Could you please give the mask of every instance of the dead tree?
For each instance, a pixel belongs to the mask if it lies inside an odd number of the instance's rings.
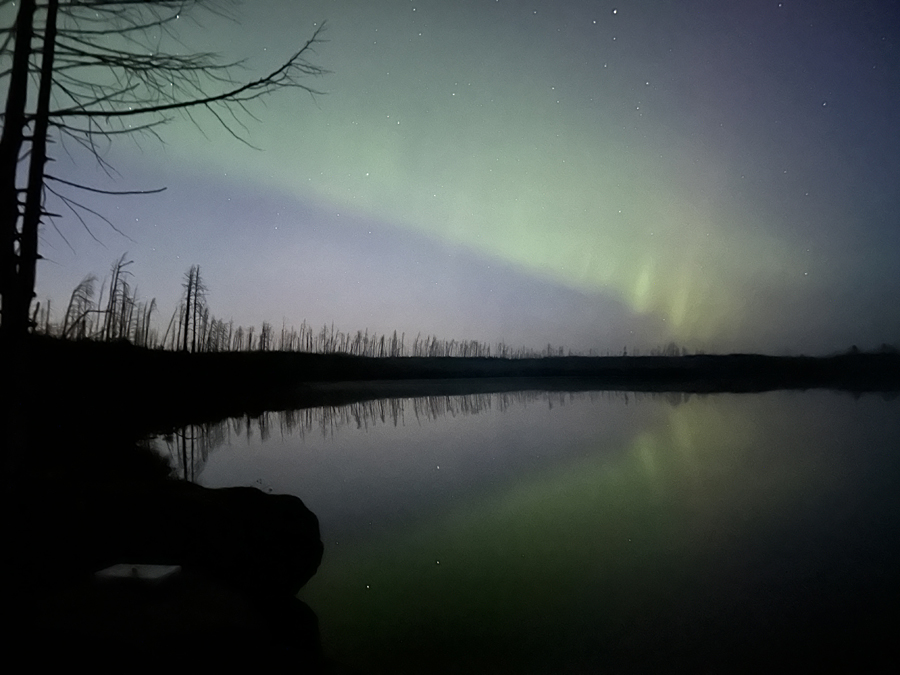
[[[182,336],[182,350],[194,352],[198,351],[198,343],[201,321],[205,308],[205,300],[207,289],[201,278],[199,265],[193,265],[185,275],[183,286],[185,290],[183,303]]]
[[[204,112],[240,141],[246,143],[244,117],[252,117],[248,105],[281,89],[295,88],[314,95],[320,92],[306,84],[305,77],[322,75],[325,71],[308,60],[321,38],[323,24],[278,67],[262,77],[244,81],[236,77],[241,62],[224,62],[212,53],[181,54],[175,30],[176,23],[192,10],[205,10],[220,18],[226,3],[209,0],[43,0],[20,0],[11,24],[0,28],[0,78],[7,80],[7,93],[0,144],[0,297],[2,301],[1,335],[22,336],[29,330],[29,310],[34,294],[39,228],[43,219],[60,216],[47,208],[50,199],[87,227],[86,218],[93,216],[115,225],[73,197],[74,189],[103,194],[132,194],[158,191],[113,191],[75,183],[47,173],[47,145],[51,137],[72,140],[91,154],[102,167],[109,169],[100,150],[120,135],[144,134],[159,138],[160,128],[180,113],[199,126]],[[32,83],[36,83],[36,98],[31,105]]]

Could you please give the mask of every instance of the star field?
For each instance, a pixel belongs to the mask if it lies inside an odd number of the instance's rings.
[[[249,149],[203,115],[167,126],[163,146],[151,139],[117,142],[110,152],[117,188],[169,186],[163,195],[95,202],[131,240],[93,223],[99,245],[76,222],[58,221],[75,253],[47,226],[38,293],[62,307],[71,289],[86,272],[100,273],[127,249],[143,294],[172,309],[180,291],[181,274],[194,262],[204,271],[212,312],[237,323],[336,323],[345,329],[400,330],[539,347],[550,342],[580,349],[650,348],[673,340],[692,349],[814,353],[900,342],[897,183],[900,143],[894,124],[900,101],[897,11],[881,2],[730,1],[636,2],[491,0],[355,2],[340,0],[298,3],[271,1],[243,4],[236,22],[185,23],[184,44],[249,58],[247,75],[273,67],[325,20],[326,38],[313,59],[331,73],[311,83],[327,93],[318,97],[283,92],[251,110],[258,120],[246,119]],[[75,154],[57,158],[67,173],[109,188],[110,179]]]

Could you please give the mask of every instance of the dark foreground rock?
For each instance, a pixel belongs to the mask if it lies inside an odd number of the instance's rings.
[[[34,549],[20,553],[40,556],[34,561],[37,569],[53,561],[68,568],[56,571],[63,574],[69,571],[79,576],[118,563],[178,564],[187,571],[205,574],[232,588],[257,595],[294,595],[313,576],[321,561],[323,549],[316,516],[298,498],[285,495],[271,495],[249,487],[210,489],[181,481],[162,481],[70,490],[63,500],[55,499],[36,505],[32,520]]]
[[[285,666],[296,672],[316,672],[322,663],[316,614],[294,596],[319,567],[323,552],[317,518],[297,497],[266,494],[254,488],[209,489],[185,482],[168,480],[63,489],[46,498],[32,497],[22,504],[24,528],[8,558],[18,591],[15,605],[22,647],[33,661],[76,663],[84,660],[115,669],[146,663],[189,662],[200,665],[244,663],[260,666]],[[139,580],[99,581],[94,573],[116,563],[178,565],[182,569],[163,584],[146,584]]]

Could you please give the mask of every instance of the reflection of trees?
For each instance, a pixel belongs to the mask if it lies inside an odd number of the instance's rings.
[[[329,439],[343,428],[368,430],[381,426],[403,427],[414,422],[419,425],[435,421],[443,417],[460,417],[494,411],[502,413],[514,408],[537,404],[551,408],[576,401],[612,400],[626,404],[648,399],[664,400],[671,405],[679,405],[692,395],[675,392],[658,393],[652,392],[598,391],[567,392],[529,390],[523,391],[393,398],[362,401],[344,405],[313,407],[294,410],[274,411],[225,419],[216,423],[189,425],[162,438],[179,476],[192,481],[199,477],[211,451],[222,445],[231,445],[242,440],[248,444],[258,435],[261,442],[266,442],[274,431],[283,437],[296,437],[302,440],[313,432]]]
[[[162,437],[178,476],[193,482],[200,474],[208,458],[210,451],[224,443],[230,436],[227,432],[226,421],[222,423],[188,425]]]

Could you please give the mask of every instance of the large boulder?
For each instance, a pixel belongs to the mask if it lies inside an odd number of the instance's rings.
[[[242,589],[261,594],[296,594],[315,573],[322,559],[323,549],[317,518],[298,497],[287,495],[272,495],[251,487],[234,487],[204,491],[204,499],[209,501],[211,523],[199,533],[200,541],[192,560],[184,563],[199,565],[226,583],[233,583]]]
[[[295,496],[268,494],[251,487],[212,489],[181,481],[165,480],[72,490],[64,499],[53,499],[51,503],[64,506],[44,514],[33,513],[30,551],[20,553],[33,558],[46,574],[85,574],[116,563],[173,564],[214,578],[231,589],[260,596],[295,595],[316,571],[324,554],[317,517]]]
[[[256,666],[289,665],[293,672],[318,672],[321,655],[315,613],[294,596],[317,570],[324,553],[317,518],[297,497],[267,494],[250,487],[211,489],[180,481],[157,480],[115,484],[72,485],[32,495],[11,506],[15,533],[4,553],[4,572],[16,594],[7,605],[16,630],[13,641],[24,655],[62,664],[84,659],[112,670],[112,665],[180,662],[216,666],[247,662]],[[141,569],[143,564],[178,565],[182,569],[164,583],[146,584],[138,577],[114,580],[94,573],[118,562]]]

